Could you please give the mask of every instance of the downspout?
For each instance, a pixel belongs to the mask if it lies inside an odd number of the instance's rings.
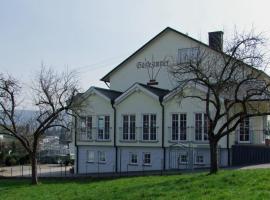
[[[114,133],[114,140],[115,156],[115,173],[119,172],[118,171],[118,149],[116,143],[116,109],[114,105],[114,100],[111,100],[111,105],[114,111],[114,120],[113,124],[114,123],[113,127]]]
[[[166,153],[164,143],[165,138],[163,137],[165,137],[164,130],[165,121],[164,118],[164,105],[162,103],[162,99],[164,98],[160,97],[159,100],[162,110],[162,141],[163,157],[163,172],[166,168]]]
[[[77,116],[74,116],[75,120],[75,125],[74,123],[75,131],[74,130],[75,138],[75,142],[74,140],[76,151],[76,174],[78,174],[79,170],[78,171],[79,165],[79,155],[77,141]]]
[[[228,154],[227,153],[228,164],[227,162],[228,166],[231,166],[231,158],[230,151],[229,142],[230,138],[229,135],[231,134],[227,134],[226,141],[227,152]],[[228,122],[229,115],[228,117],[229,112],[226,116],[227,119],[226,119]],[[227,126],[227,131],[229,128],[227,124]],[[225,101],[226,101],[225,104],[226,105],[227,103],[226,99]],[[226,106],[224,106],[226,107],[228,106]]]

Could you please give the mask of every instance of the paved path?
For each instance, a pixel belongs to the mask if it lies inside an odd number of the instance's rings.
[[[263,169],[270,168],[270,163],[266,163],[268,164],[261,164],[247,166],[239,167],[236,168],[243,169]]]

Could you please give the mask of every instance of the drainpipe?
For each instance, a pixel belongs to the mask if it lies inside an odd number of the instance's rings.
[[[229,135],[231,134],[227,134],[226,140],[227,138],[226,142],[227,152],[228,153],[227,156],[228,162],[228,166],[231,166],[231,159],[230,150],[229,143],[230,139]],[[228,113],[226,116],[228,122],[229,115],[228,117]],[[227,127],[227,131],[229,129],[228,125]],[[226,101],[225,104],[227,104],[227,101],[225,100]]]
[[[78,171],[79,165],[79,155],[77,141],[77,116],[74,116],[75,120],[75,126],[74,124],[75,130],[74,132],[75,136],[75,142],[74,140],[76,151],[76,174],[78,174],[79,170]]]
[[[163,157],[163,170],[167,169],[166,168],[166,153],[164,143],[165,138],[164,138],[165,136],[164,131],[164,127],[165,123],[163,122],[165,122],[164,117],[164,105],[162,103],[162,99],[160,96],[159,100],[162,110],[162,141]]]
[[[119,172],[118,171],[118,161],[117,163],[118,159],[118,148],[116,144],[116,109],[114,105],[114,100],[111,100],[111,105],[114,111],[114,123],[113,121],[114,125],[113,127],[114,131],[114,140],[115,156],[115,173]]]

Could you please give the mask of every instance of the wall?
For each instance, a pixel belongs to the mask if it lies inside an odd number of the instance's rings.
[[[114,147],[96,146],[79,146],[79,165],[78,172],[79,174],[90,173],[97,173],[102,172],[100,173],[107,172],[114,172],[115,170],[115,149]],[[95,152],[95,162],[91,163],[87,162],[87,150],[90,150]],[[106,163],[99,163],[98,160],[98,152],[100,151],[104,151],[106,155]]]
[[[158,100],[155,99],[146,94],[141,91],[136,91],[133,93],[121,102],[116,106],[117,114],[117,137],[118,135],[117,144],[119,146],[161,146],[161,142],[162,136],[161,138],[162,124],[162,114],[161,107]],[[157,120],[156,122],[158,127],[157,134],[158,142],[141,142],[139,141],[142,134],[142,130],[137,128],[138,132],[136,133],[139,138],[135,143],[133,142],[123,142],[125,141],[120,142],[118,138],[121,138],[121,133],[118,128],[123,126],[123,122],[122,119],[124,114],[135,114],[136,116],[136,127],[142,127],[142,115],[145,114],[152,114],[156,114]]]
[[[92,94],[81,104],[79,112],[81,116],[89,116],[89,115],[93,116],[93,127],[97,127],[97,119],[98,115],[109,115],[110,117],[110,128],[111,126],[110,133],[110,141],[108,142],[103,142],[94,140],[90,142],[84,141],[77,141],[78,146],[79,145],[102,145],[100,146],[107,145],[111,146],[113,145],[114,135],[114,128],[113,130],[114,122],[114,112],[111,105],[110,101],[109,101],[102,97],[96,94]],[[79,128],[79,124],[78,123],[78,128]],[[79,132],[79,130],[78,129],[78,134]]]

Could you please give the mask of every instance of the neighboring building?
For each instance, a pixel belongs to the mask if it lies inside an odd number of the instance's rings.
[[[204,105],[200,101],[193,99],[184,99],[179,104],[177,82],[170,74],[167,69],[171,62],[184,60],[191,57],[198,47],[209,49],[222,46],[222,32],[209,33],[210,37],[214,34],[220,38],[219,44],[209,42],[209,46],[171,28],[166,28],[101,79],[108,85],[110,89],[91,87],[84,93],[78,96],[76,112],[80,114],[74,122],[75,126],[73,133],[76,149],[75,172],[80,173],[117,172],[152,170],[163,170],[208,167],[210,163],[210,155],[207,134],[207,122]],[[232,145],[239,143],[247,143],[260,144],[264,140],[263,131],[266,125],[266,117],[256,117],[245,120],[240,126],[235,134],[221,139],[219,143],[219,166],[228,166],[231,160],[230,155]],[[201,92],[200,87],[194,87],[193,91]]]
[[[74,145],[72,145],[72,139],[70,133],[71,132],[65,131],[62,129],[55,129],[48,131],[44,137],[43,137],[39,143],[39,158],[40,162],[47,163],[51,163],[62,162],[66,160],[68,158],[74,158]]]

